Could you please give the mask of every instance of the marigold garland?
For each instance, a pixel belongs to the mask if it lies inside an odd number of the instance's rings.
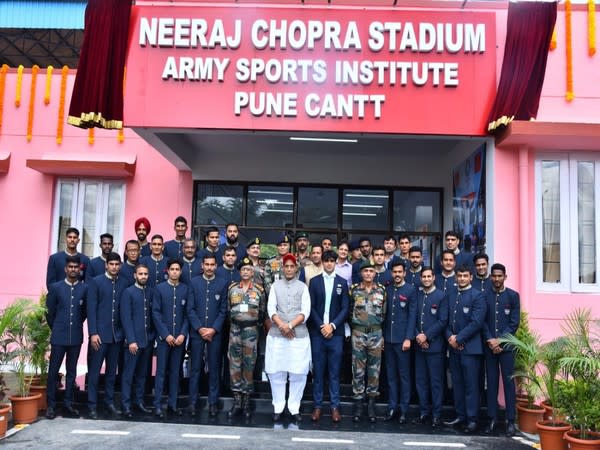
[[[556,49],[557,45],[557,28],[555,24],[553,31],[550,43],[550,48],[549,46],[550,51],[552,51]]]
[[[5,88],[6,78],[6,74],[8,70],[8,66],[7,64],[3,64],[0,69],[0,133],[1,135],[2,125],[3,110],[4,100]]]
[[[58,114],[56,141],[59,146],[62,142],[63,136],[64,123],[65,103],[66,88],[67,84],[68,72],[69,69],[67,65],[63,65],[61,73],[61,79],[60,92]]]
[[[15,105],[17,108],[20,107],[21,102],[21,98],[22,82],[24,66],[23,65],[19,65],[17,71],[16,93],[15,98]]]
[[[31,72],[31,83],[29,103],[28,117],[27,128],[27,132],[26,137],[28,142],[30,142],[32,138],[32,134],[34,114],[36,88],[37,75],[39,71],[39,65],[33,65]]]
[[[52,79],[53,67],[54,66],[50,65],[47,67],[46,74],[46,81],[45,88],[44,103],[45,105],[49,105],[50,101],[51,87]]]
[[[594,0],[588,0],[588,55],[593,56],[596,52],[596,33],[595,10],[595,5]]]
[[[93,127],[88,129],[88,143],[93,146],[95,137],[94,129]]]
[[[573,83],[572,50],[572,21],[571,23],[572,15],[571,0],[565,0],[565,22],[566,44],[566,100],[570,102],[574,99]]]

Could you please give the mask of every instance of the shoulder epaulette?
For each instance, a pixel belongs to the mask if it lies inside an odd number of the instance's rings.
[[[259,291],[263,292],[265,291],[264,287],[260,284],[254,284],[254,285]]]
[[[236,286],[237,285],[239,285],[239,282],[234,281],[229,285],[228,289],[230,289]]]
[[[361,283],[355,283],[353,284],[352,284],[350,289],[354,289],[358,287],[360,284]]]

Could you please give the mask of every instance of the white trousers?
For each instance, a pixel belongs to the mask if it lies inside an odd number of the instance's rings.
[[[307,378],[306,374],[297,374],[280,371],[281,372],[268,373],[272,394],[272,402],[275,413],[282,413],[286,404],[285,393],[286,395],[286,384],[289,376],[289,397],[287,401],[288,411],[293,415],[298,414]]]

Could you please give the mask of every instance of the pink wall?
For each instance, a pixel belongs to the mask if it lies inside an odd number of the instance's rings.
[[[595,317],[600,317],[600,294],[581,294],[536,292],[535,203],[534,164],[536,152],[546,150],[542,148],[523,147],[519,148],[496,148],[494,156],[494,232],[493,241],[495,260],[505,262],[509,268],[508,284],[521,292],[522,305],[529,313],[532,327],[539,331],[546,340],[561,334],[560,321],[569,312],[576,308],[591,308]],[[547,122],[588,123],[600,123],[600,53],[592,57],[588,56],[587,39],[587,12],[579,5],[573,12],[573,67],[575,99],[570,102],[565,101],[566,85],[566,66],[564,24],[564,9],[559,8],[557,22],[558,37],[556,50],[550,52],[537,120]],[[600,45],[600,27],[596,28],[596,40]],[[524,214],[520,210],[521,202],[525,203]],[[503,54],[499,50],[500,62]]]
[[[26,136],[31,80],[30,70],[23,75],[21,107],[15,108],[17,71],[13,70],[7,75],[4,100],[2,127],[0,131],[0,153],[11,152],[10,168],[7,174],[0,174],[0,204],[2,208],[2,217],[0,221],[0,233],[3,237],[3,248],[5,255],[10,255],[11,260],[5,259],[4,266],[0,272],[0,307],[19,296],[36,297],[44,290],[47,259],[50,249],[55,176],[42,174],[25,166],[28,158],[41,158],[47,154],[91,157],[97,154],[100,158],[115,157],[137,157],[135,176],[127,180],[124,239],[134,238],[133,223],[137,217],[144,215],[150,219],[153,232],[163,233],[168,240],[173,234],[173,218],[181,214],[191,219],[192,191],[191,172],[178,170],[161,155],[130,130],[126,130],[124,143],[118,143],[116,131],[95,130],[95,142],[90,146],[87,131],[64,124],[63,145],[56,144],[56,133],[58,118],[60,79],[60,70],[55,70],[52,82],[50,105],[44,106],[46,71],[44,67],[37,76],[32,140],[27,142]],[[73,72],[68,79],[66,106],[67,113],[74,76]]]

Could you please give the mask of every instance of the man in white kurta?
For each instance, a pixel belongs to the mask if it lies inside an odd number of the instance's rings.
[[[289,378],[289,396],[287,400],[288,409],[296,422],[301,420],[299,409],[311,361],[311,350],[309,334],[305,322],[309,318],[311,302],[308,287],[296,278],[297,268],[297,261],[294,255],[288,253],[282,258],[284,278],[274,282],[269,293],[267,308],[269,316],[273,323],[266,338],[265,371],[268,376],[272,392],[272,403],[274,408],[273,421],[279,421],[286,404],[286,384]]]

